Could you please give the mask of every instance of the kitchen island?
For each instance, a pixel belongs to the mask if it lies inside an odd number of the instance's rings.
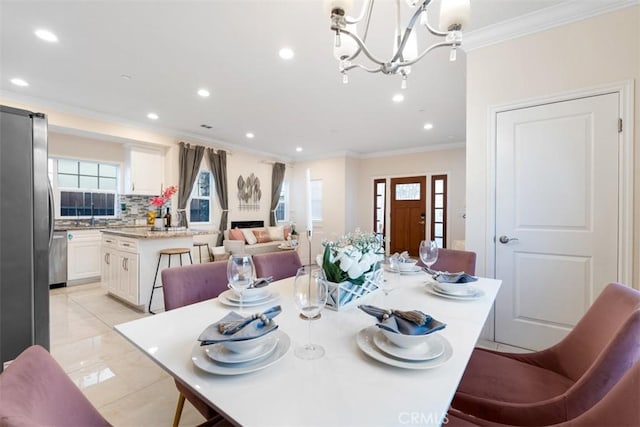
[[[110,294],[142,311],[148,311],[148,305],[154,283],[154,279],[160,250],[171,248],[186,248],[190,250],[193,246],[193,236],[207,234],[215,234],[215,231],[209,231],[190,229],[171,228],[157,231],[144,227],[134,228],[116,228],[102,229],[102,244],[101,248],[102,264],[101,272],[102,280]],[[163,311],[163,299],[162,288],[155,289],[152,308],[154,312]],[[156,283],[161,284],[161,271],[169,266],[169,256],[163,256],[160,263]],[[171,267],[180,266],[179,256],[171,256]],[[190,264],[189,255],[181,255],[183,264]]]

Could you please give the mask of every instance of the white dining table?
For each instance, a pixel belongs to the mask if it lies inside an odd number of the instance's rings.
[[[204,371],[194,364],[191,353],[199,351],[197,338],[206,327],[234,309],[214,299],[114,326],[116,330],[172,376],[183,382],[233,423],[244,426],[413,426],[441,425],[501,284],[499,280],[481,278],[473,284],[484,294],[475,300],[462,300],[445,298],[432,294],[426,284],[431,279],[423,272],[405,275],[386,271],[383,276],[395,288],[386,296],[379,289],[361,298],[355,303],[338,311],[324,309],[320,319],[310,322],[300,318],[293,302],[292,293],[293,277],[273,283],[268,288],[278,298],[269,304],[244,309],[244,314],[258,312],[277,304],[281,305],[282,313],[275,318],[280,332],[290,337],[291,347],[277,362],[259,371],[237,375],[219,375]],[[362,351],[357,341],[358,333],[375,324],[375,319],[357,308],[358,303],[405,310],[419,309],[447,325],[439,334],[451,345],[448,360],[430,369],[407,369],[376,360]],[[320,360],[302,360],[294,354],[294,348],[308,342],[309,335],[312,342],[324,346],[325,354]]]

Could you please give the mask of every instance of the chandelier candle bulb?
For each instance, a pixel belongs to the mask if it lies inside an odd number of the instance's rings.
[[[470,0],[443,0],[441,5],[440,14],[440,29],[443,31],[460,30],[468,25],[470,12]]]

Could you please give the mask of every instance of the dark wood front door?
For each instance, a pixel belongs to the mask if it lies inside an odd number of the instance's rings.
[[[425,239],[426,203],[426,180],[424,176],[415,177],[397,178],[391,179],[390,198],[390,253],[407,251],[412,256],[419,256],[419,247],[420,241]]]

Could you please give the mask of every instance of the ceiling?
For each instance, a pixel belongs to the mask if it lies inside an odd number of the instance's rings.
[[[220,147],[236,147],[289,160],[312,158],[341,154],[364,156],[395,151],[415,151],[446,146],[463,146],[465,139],[465,53],[459,52],[457,62],[450,62],[448,49],[432,52],[412,68],[403,103],[393,103],[391,97],[400,91],[400,78],[355,70],[349,73],[349,84],[343,85],[332,52],[333,37],[320,0],[100,1],[17,1],[0,0],[0,91],[5,97],[166,132],[184,140]],[[494,24],[564,2],[559,0],[472,0],[470,36]],[[390,55],[394,7],[393,0],[377,0],[369,36],[371,50],[385,56]],[[60,41],[48,44],[33,35],[39,27],[55,32]],[[284,45],[294,49],[294,58],[285,62],[277,54]],[[29,87],[16,87],[8,81],[17,76],[29,81]],[[202,87],[212,94],[206,99],[195,94]],[[156,112],[160,118],[153,122],[146,117],[148,112]],[[436,18],[440,0],[434,0],[432,19]],[[422,129],[425,123],[433,123],[432,130]],[[256,134],[254,139],[246,139],[247,131]]]

